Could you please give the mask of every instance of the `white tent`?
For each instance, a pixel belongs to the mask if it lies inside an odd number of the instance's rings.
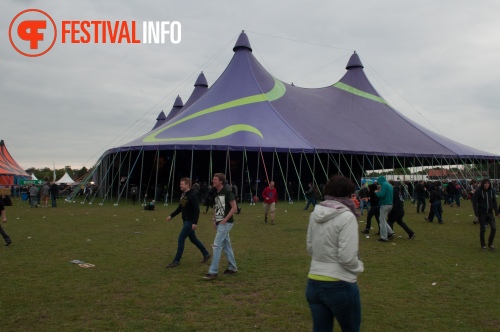
[[[56,180],[56,184],[67,184],[69,185],[74,183],[74,181],[69,175],[66,171],[65,173],[57,182]]]
[[[35,176],[34,172],[32,175],[31,173],[31,179],[33,180],[37,180],[39,179]]]

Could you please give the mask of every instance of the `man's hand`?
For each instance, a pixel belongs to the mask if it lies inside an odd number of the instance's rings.
[[[171,220],[172,219],[171,216],[168,216],[166,219],[167,222]]]
[[[6,223],[7,222],[7,218],[3,218],[3,223]]]
[[[194,232],[197,228],[197,224],[192,224],[192,229]]]

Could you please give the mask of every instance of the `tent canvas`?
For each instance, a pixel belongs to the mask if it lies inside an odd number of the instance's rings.
[[[307,89],[285,83],[273,77],[255,58],[247,36],[243,31],[236,43],[232,60],[219,78],[195,103],[184,109],[173,117],[169,116],[162,125],[133,141],[108,151],[110,153],[119,151],[136,150],[242,150],[251,151],[341,153],[384,156],[421,156],[442,158],[453,157],[498,158],[496,155],[467,146],[437,134],[410,120],[393,108],[379,95],[364,73],[363,66],[357,53],[352,55],[346,67],[347,72],[338,82],[327,87]]]
[[[14,159],[9,152],[3,140],[0,140],[0,185],[13,185],[17,183],[17,179],[30,177]]]
[[[74,181],[69,175],[66,171],[65,173],[57,182],[56,180],[56,184],[73,184],[74,182]]]

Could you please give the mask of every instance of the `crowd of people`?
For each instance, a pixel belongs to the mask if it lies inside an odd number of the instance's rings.
[[[332,330],[335,319],[343,330],[359,331],[361,322],[361,302],[356,276],[364,270],[363,262],[359,258],[359,244],[358,223],[366,208],[367,212],[366,226],[360,233],[370,235],[373,216],[378,224],[378,242],[388,242],[395,237],[394,228],[396,223],[408,234],[408,239],[413,240],[417,234],[404,222],[405,203],[410,201],[418,214],[428,212],[425,220],[432,223],[435,217],[440,224],[444,223],[442,204],[460,207],[462,199],[470,199],[474,212],[474,224],[479,224],[479,237],[481,249],[495,250],[494,241],[496,230],[495,217],[499,215],[495,185],[485,178],[479,183],[472,181],[466,184],[450,181],[445,187],[439,182],[429,182],[419,181],[411,185],[389,181],[383,176],[378,177],[376,182],[362,185],[357,192],[351,179],[341,176],[334,176],[319,188],[311,181],[305,194],[306,202],[305,210],[312,205],[314,209],[310,215],[306,239],[306,248],[311,257],[306,293],[306,297],[312,316],[314,330]],[[227,181],[224,173],[215,173],[211,184],[205,190],[188,178],[181,178],[179,185],[181,194],[178,207],[165,218],[167,222],[180,214],[182,219],[182,225],[177,241],[177,250],[173,260],[165,267],[175,268],[181,265],[186,239],[195,245],[202,255],[201,263],[210,263],[207,273],[203,276],[204,280],[216,280],[219,276],[219,266],[222,253],[227,257],[227,266],[223,275],[233,275],[239,273],[229,233],[234,225],[234,216],[242,210],[237,204],[239,198],[237,186]],[[196,234],[200,212],[200,205],[205,206],[205,214],[211,207],[213,211],[213,225],[216,231],[211,254]],[[52,207],[56,207],[58,191],[57,185],[46,182],[40,189],[33,185],[27,189],[32,207],[48,207],[48,200],[52,197]],[[270,181],[260,194],[264,209],[264,223],[274,224],[278,194],[274,181]],[[5,195],[0,202],[0,216],[4,224],[7,220],[4,204]],[[13,242],[0,224],[0,232],[7,247]],[[131,190],[134,205],[137,191]],[[486,239],[487,227],[491,231]],[[89,194],[90,188],[82,194]]]

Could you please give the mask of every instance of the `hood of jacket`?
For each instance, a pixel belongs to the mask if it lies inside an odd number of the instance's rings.
[[[311,218],[318,223],[323,223],[334,218],[343,213],[350,210],[349,208],[337,201],[333,200],[327,200],[317,204],[315,208],[311,214]]]
[[[377,178],[377,182],[381,185],[383,184],[381,183],[387,182],[386,178],[384,176],[380,176]]]

